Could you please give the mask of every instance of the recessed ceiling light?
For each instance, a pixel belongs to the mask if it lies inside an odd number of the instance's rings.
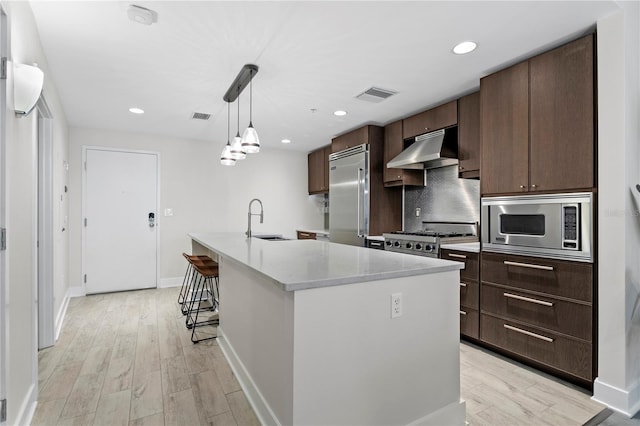
[[[471,41],[465,41],[456,45],[452,50],[455,54],[464,54],[469,53],[476,49],[477,45],[475,42]]]
[[[129,108],[129,110],[131,113],[138,114],[143,114],[144,112],[145,111],[139,108],[133,107],[131,108]]]
[[[289,139],[283,139],[282,138],[281,143],[286,144],[292,143],[291,142],[291,140]]]
[[[342,110],[337,110],[336,112],[335,110],[333,114],[336,116],[343,116],[347,115],[347,112]]]

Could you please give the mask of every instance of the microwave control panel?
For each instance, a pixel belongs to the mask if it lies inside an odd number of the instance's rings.
[[[579,250],[579,222],[578,224],[579,218],[578,205],[563,205],[562,209],[563,211],[563,235],[562,239],[563,243],[563,248],[566,249]]]

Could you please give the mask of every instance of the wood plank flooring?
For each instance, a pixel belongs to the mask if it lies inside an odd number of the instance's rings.
[[[55,346],[39,352],[39,401],[32,425],[146,425],[151,426],[174,425],[260,425],[215,340],[211,340],[193,344],[176,301],[179,288],[172,288],[97,295],[71,299],[59,340]],[[211,326],[208,333],[216,331]]]
[[[56,346],[39,352],[39,401],[32,425],[122,425],[151,426],[174,425],[258,425],[259,422],[214,339],[193,345],[176,301],[179,288],[172,288],[97,295],[71,299],[61,334]],[[471,425],[582,425],[605,407],[590,400],[585,391],[485,350],[463,342],[461,346],[461,397],[467,401],[467,421]]]

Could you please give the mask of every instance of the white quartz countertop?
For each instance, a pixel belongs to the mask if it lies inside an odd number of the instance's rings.
[[[444,244],[440,246],[442,250],[443,249],[457,250],[462,251],[478,253],[480,252],[480,242],[472,242],[470,243],[456,243]]]
[[[189,235],[193,240],[224,258],[228,258],[245,265],[249,268],[271,279],[285,291],[292,291],[411,276],[424,275],[461,269],[463,265],[457,262],[404,254],[315,240],[302,240],[268,241],[255,238],[248,238],[242,233],[193,233]]]

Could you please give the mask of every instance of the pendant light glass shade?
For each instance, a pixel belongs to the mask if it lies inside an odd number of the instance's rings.
[[[222,152],[221,156],[220,161],[222,165],[230,166],[234,166],[236,163],[236,159],[232,157],[231,152],[231,145],[229,141],[230,111],[230,105],[228,102],[228,128],[227,133],[228,139],[226,144]]]
[[[250,121],[249,125],[243,133],[242,140],[242,147],[246,153],[258,153],[260,149],[260,145],[259,138],[257,132],[253,126],[252,121],[252,79],[250,85]]]
[[[231,155],[234,159],[238,160],[242,160],[246,158],[246,153],[242,145],[242,140],[239,133],[239,122],[240,104],[240,100],[238,96],[238,123],[237,134],[233,141],[231,145]]]

